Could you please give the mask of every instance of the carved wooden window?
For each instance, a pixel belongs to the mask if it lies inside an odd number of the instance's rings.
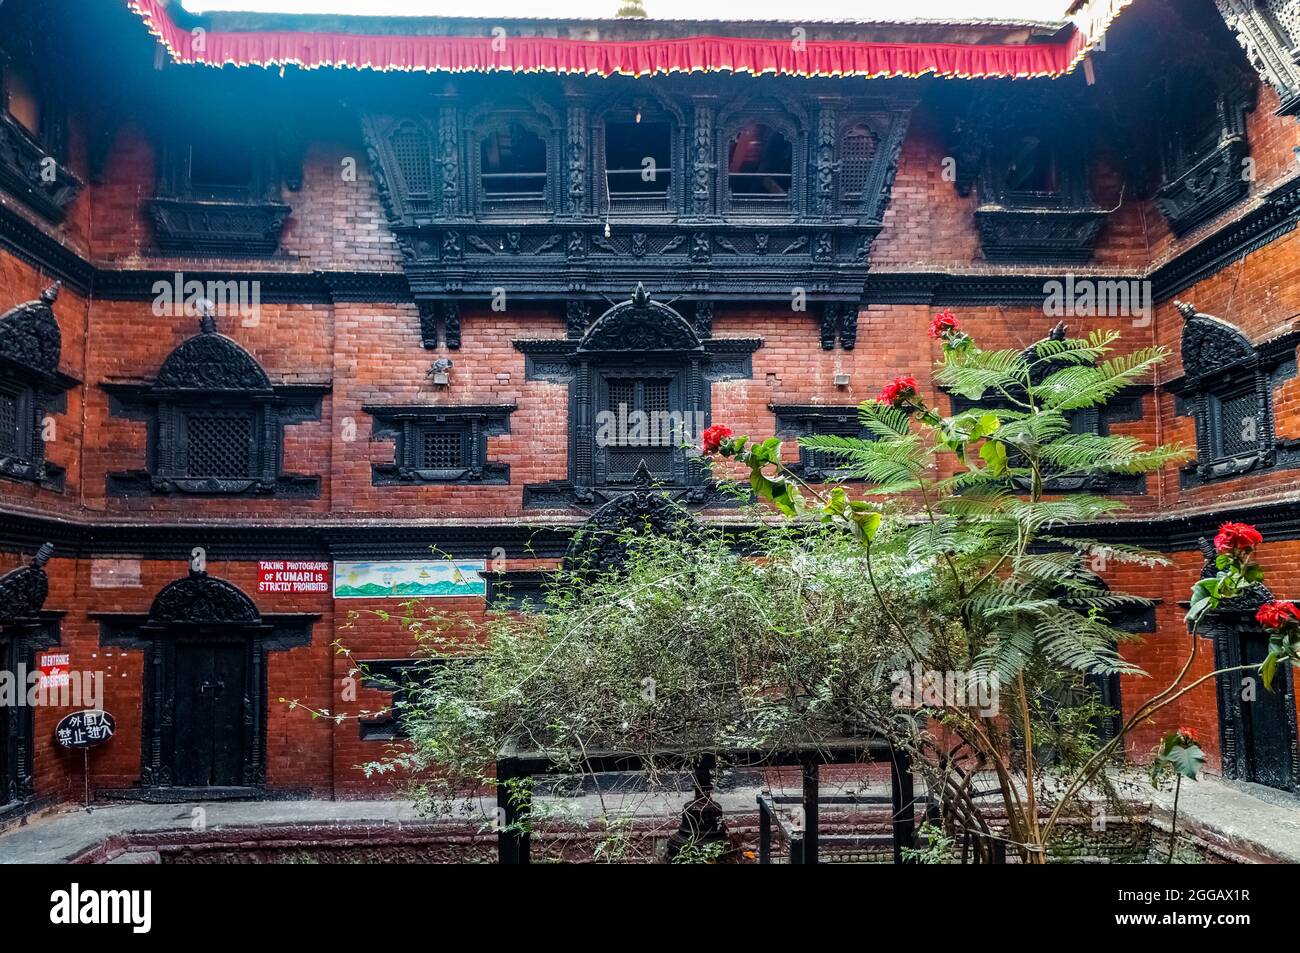
[[[856,125],[847,130],[842,138],[840,158],[840,184],[842,201],[847,204],[855,204],[861,201],[867,188],[874,163],[876,147],[875,138],[870,129],[863,125]]]
[[[789,138],[772,126],[761,122],[745,124],[731,139],[728,148],[728,187],[733,208],[788,208],[793,183],[793,147]]]
[[[497,406],[491,405],[408,406],[367,406],[362,409],[376,418],[372,436],[376,439],[392,439],[395,443],[393,462],[372,465],[372,482],[377,485],[436,483],[509,483],[509,466],[488,460],[488,437],[508,433],[508,415],[515,409],[510,405]]]
[[[1174,302],[1185,321],[1180,349],[1185,377],[1168,385],[1176,396],[1178,413],[1190,415],[1195,419],[1197,460],[1183,468],[1183,484],[1233,477],[1273,466],[1300,466],[1300,455],[1291,441],[1279,441],[1274,427],[1273,389],[1296,374],[1295,351],[1297,334],[1282,335],[1255,346],[1236,327],[1218,318],[1197,312],[1192,304]]]
[[[394,159],[404,184],[407,201],[418,202],[431,200],[434,189],[434,174],[429,134],[409,121],[398,126],[390,136],[390,143]]]
[[[661,482],[676,482],[681,468],[676,465],[684,438],[680,425],[683,419],[680,374],[667,374],[660,376],[624,376],[618,371],[602,372],[603,397],[600,410],[609,414],[605,421],[610,426],[597,428],[597,456],[603,456],[607,482],[613,484],[631,482],[642,460],[654,479]]]
[[[183,462],[180,468],[187,478],[252,479],[258,469],[257,462],[261,455],[259,436],[261,430],[251,409],[244,410],[221,408],[190,408],[180,414],[178,433],[179,441],[178,455]]]
[[[30,388],[19,386],[13,382],[0,381],[0,457],[12,458],[24,463],[30,462],[33,424],[32,393]]]
[[[1231,393],[1208,395],[1208,441],[1212,461],[1216,462],[1246,454],[1256,454],[1259,448],[1260,397],[1255,388],[1251,387]]]
[[[667,121],[634,121],[609,122],[605,123],[605,171],[610,211],[666,211],[672,182],[672,128]]]
[[[871,433],[862,426],[856,406],[774,406],[770,408],[776,416],[776,434],[787,439],[808,436],[829,435],[872,440]],[[794,468],[807,479],[820,481],[849,479],[844,455],[822,451],[814,451],[801,446],[799,450],[799,462]]]
[[[495,209],[539,210],[544,206],[548,175],[547,148],[543,138],[519,122],[509,122],[489,132],[480,142],[480,177],[484,203]]]
[[[1058,201],[1062,189],[1061,174],[1055,148],[1040,136],[1031,135],[1022,137],[1009,143],[1002,155],[1000,194],[1014,204],[1032,204]]]
[[[171,494],[222,495],[265,494],[310,498],[319,494],[319,477],[281,473],[281,449],[284,425],[319,418],[321,386],[276,387],[255,359],[231,339],[217,333],[213,314],[205,313],[199,334],[185,340],[165,359],[153,381],[119,382],[103,385],[113,397],[113,414],[146,420],[150,427],[146,469],[108,474],[108,492],[117,495]]]

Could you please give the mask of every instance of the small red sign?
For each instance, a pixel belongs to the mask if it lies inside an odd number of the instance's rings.
[[[40,672],[39,686],[46,688],[64,687],[70,683],[70,656],[66,653],[43,653],[38,656],[38,665]]]
[[[321,561],[260,561],[259,566],[258,593],[326,593],[330,591],[330,563]]]

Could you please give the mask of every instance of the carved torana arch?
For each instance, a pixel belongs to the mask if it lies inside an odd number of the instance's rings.
[[[599,572],[619,569],[625,563],[633,540],[652,534],[688,541],[699,539],[702,531],[698,523],[687,509],[653,488],[650,474],[643,463],[638,469],[634,489],[606,503],[596,510],[573,537],[564,561],[565,569],[581,572]]]
[[[651,300],[643,285],[639,282],[630,300],[614,305],[599,318],[586,333],[579,346],[579,352],[646,351],[702,351],[702,343],[689,322],[676,311],[667,305]]]
[[[232,583],[209,575],[204,571],[192,569],[187,577],[174,581],[163,588],[155,598],[150,608],[148,620],[151,625],[230,625],[237,626],[260,625],[262,621],[260,612],[250,597]]]
[[[47,542],[41,546],[30,564],[13,570],[0,577],[0,623],[34,619],[40,614],[48,593],[48,580],[44,567],[53,553],[53,545]]]

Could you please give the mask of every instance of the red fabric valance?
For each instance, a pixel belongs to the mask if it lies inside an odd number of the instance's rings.
[[[502,49],[493,49],[493,36],[408,36],[294,32],[203,32],[200,38],[176,25],[158,0],[127,0],[128,6],[139,15],[177,62],[248,66],[340,67],[435,72],[540,72],[638,76],[692,71],[811,76],[910,77],[932,74],[952,78],[1011,77],[1055,77],[1070,71],[1087,51],[1090,39],[1076,28],[1065,42],[1015,45],[809,41],[798,51],[789,40],[702,36],[629,42],[583,41],[547,37],[506,37]],[[1107,6],[1121,8],[1132,0],[1104,0]]]

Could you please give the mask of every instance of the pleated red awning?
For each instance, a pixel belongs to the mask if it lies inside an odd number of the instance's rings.
[[[797,45],[786,39],[705,36],[637,41],[586,41],[547,37],[509,37],[504,43],[491,36],[415,36],[279,31],[251,32],[190,31],[177,26],[159,0],[126,0],[130,9],[138,14],[176,62],[208,65],[328,67],[427,72],[548,72],[605,76],[618,75],[643,76],[681,72],[726,72],[799,76],[914,77],[930,74],[947,78],[1056,77],[1071,71],[1101,37],[1109,23],[1131,0],[1092,0],[1064,41],[1031,44],[889,43],[853,41],[810,41]]]

